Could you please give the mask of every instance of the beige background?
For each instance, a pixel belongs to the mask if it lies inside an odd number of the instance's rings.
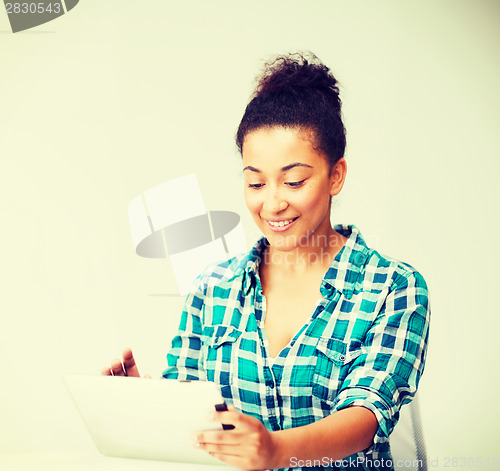
[[[416,266],[425,276],[431,289],[433,313],[427,368],[421,384],[421,405],[429,458],[498,456],[498,393],[500,389],[498,351],[499,184],[500,64],[498,57],[500,33],[500,2],[491,0],[348,1],[188,2],[113,0],[82,0],[75,9],[57,20],[24,33],[11,34],[6,14],[0,13],[0,202],[1,240],[0,353],[2,374],[0,392],[0,453],[85,449],[92,446],[61,383],[63,373],[94,373],[126,345],[133,347],[144,372],[160,375],[183,299],[164,295],[175,290],[175,279],[167,261],[142,259],[133,253],[126,208],[133,197],[160,182],[196,171],[208,209],[234,210],[243,216],[249,246],[258,235],[243,203],[241,169],[233,138],[262,59],[281,52],[310,49],[330,66],[341,82],[348,139],[349,179],[333,210],[333,222],[356,223],[373,247]]]

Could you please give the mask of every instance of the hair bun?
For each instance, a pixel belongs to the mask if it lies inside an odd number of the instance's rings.
[[[245,136],[252,131],[275,126],[297,128],[309,131],[310,140],[313,148],[327,156],[331,168],[344,155],[346,143],[345,130],[342,119],[338,82],[329,69],[311,52],[281,55],[266,64],[257,79],[257,86],[241,120],[236,135],[236,143],[242,155]]]
[[[264,94],[279,94],[282,92],[307,88],[333,92],[338,95],[338,82],[330,72],[330,69],[321,62],[312,52],[305,53],[296,53],[278,57],[264,65],[264,70],[258,79],[258,84],[255,91],[255,97]]]

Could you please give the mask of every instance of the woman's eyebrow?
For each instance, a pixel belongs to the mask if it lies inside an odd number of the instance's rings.
[[[296,162],[294,163],[290,164],[281,168],[281,172],[285,172],[295,167],[302,166],[302,167],[313,168],[313,167],[307,164]],[[257,173],[261,173],[261,170],[251,166],[246,166],[242,171],[249,170]]]

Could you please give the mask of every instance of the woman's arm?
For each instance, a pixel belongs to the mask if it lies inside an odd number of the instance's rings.
[[[229,431],[208,431],[199,433],[195,438],[196,445],[222,461],[245,470],[259,470],[306,466],[307,462],[325,465],[344,458],[371,446],[379,423],[374,414],[366,408],[354,406],[339,411],[312,424],[285,430],[269,432],[258,419],[238,412],[232,406],[229,411],[216,413],[214,418],[222,423],[231,424],[236,428]]]
[[[298,460],[320,460],[328,458],[333,461],[341,459],[368,448],[373,444],[373,439],[378,427],[378,422],[374,414],[369,410],[363,407],[353,406],[339,411],[327,417],[309,425],[276,432],[273,441],[277,442],[277,451],[276,456],[279,460],[278,467],[295,467],[300,465],[291,463],[291,458]]]
[[[162,374],[163,378],[182,380],[206,380],[201,349],[202,345],[201,335],[202,335],[202,314],[206,293],[206,285],[203,280],[203,272],[195,281],[196,287],[190,291],[185,301],[177,333],[172,340],[170,349],[167,355],[167,367]]]

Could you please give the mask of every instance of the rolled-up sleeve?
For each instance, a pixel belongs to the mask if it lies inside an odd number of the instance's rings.
[[[373,444],[367,452],[372,451],[386,443],[399,418],[399,411],[402,405],[411,401],[417,389],[419,381],[424,369],[429,332],[430,310],[427,286],[423,278],[418,272],[414,271],[405,276],[399,275],[393,283],[384,303],[373,324],[366,334],[365,340],[361,347],[361,352],[354,360],[334,404],[334,412],[350,406],[364,406],[375,414],[379,424]]]
[[[202,345],[201,335],[202,333],[202,314],[206,288],[202,281],[202,274],[196,280],[193,288],[187,297],[185,301],[177,334],[172,340],[171,347],[167,355],[167,366],[162,375],[165,379],[192,380],[206,380],[206,374],[203,366]]]

